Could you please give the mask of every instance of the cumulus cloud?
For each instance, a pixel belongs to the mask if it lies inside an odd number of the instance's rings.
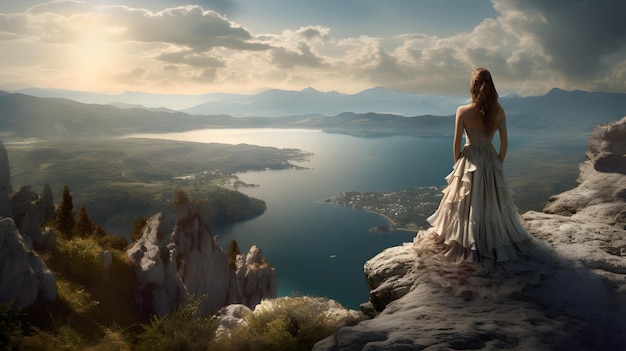
[[[509,30],[530,38],[531,42],[535,43],[548,59],[547,63],[551,69],[571,79],[591,79],[614,62],[616,58],[611,55],[622,52],[626,45],[626,27],[623,22],[626,11],[626,2],[609,0],[587,1],[550,1],[532,0],[528,1],[514,0],[498,0],[494,2],[495,8],[502,13]]]
[[[593,1],[549,1],[493,0],[494,7],[501,14],[497,18],[484,20],[471,31],[443,38],[418,34],[408,34],[399,37],[400,43],[393,47],[384,49],[378,45],[375,55],[368,54],[370,61],[364,68],[369,80],[376,85],[385,85],[407,90],[448,92],[453,94],[466,93],[466,86],[471,70],[477,67],[487,67],[493,72],[499,86],[505,90],[531,94],[542,93],[554,87],[570,89],[626,91],[623,85],[626,63],[626,27],[621,23],[626,4],[609,0]]]
[[[97,0],[61,0],[34,6],[21,13],[0,13],[0,51],[13,53],[1,57],[0,77],[16,77],[14,72],[22,72],[31,85],[50,85],[69,71],[72,77],[80,77],[95,69],[84,82],[107,84],[111,81],[119,83],[115,89],[125,89],[136,79],[134,86],[205,89],[210,82],[217,89],[222,86],[249,89],[253,87],[279,87],[296,89],[311,85],[323,90],[352,91],[380,85],[414,92],[466,94],[470,72],[477,67],[487,67],[493,72],[499,89],[530,94],[542,93],[554,87],[572,89],[626,91],[623,82],[626,75],[626,27],[621,24],[621,14],[626,12],[626,3],[609,0],[588,1],[584,0],[491,0],[498,16],[484,20],[469,31],[443,36],[409,33],[393,36],[362,36],[334,38],[332,28],[319,25],[286,28],[279,33],[254,33],[228,18],[224,12],[236,11],[235,3],[229,0],[204,0],[199,4],[149,10],[147,6],[165,6],[163,1],[136,0],[135,7],[115,5]],[[184,2],[176,0],[173,4],[178,5]]]
[[[304,43],[300,43],[298,46],[298,51],[290,51],[283,48],[275,48],[273,51],[273,61],[279,68],[290,69],[298,66],[317,67],[322,66],[323,60],[312,52],[310,47]]]

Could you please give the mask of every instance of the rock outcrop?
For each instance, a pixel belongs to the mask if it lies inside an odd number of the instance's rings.
[[[12,190],[11,186],[10,173],[10,168],[8,156],[7,151],[2,142],[0,140],[0,218],[5,217],[12,217],[11,204],[9,196]]]
[[[262,299],[275,297],[277,293],[277,281],[274,269],[262,257],[260,250],[253,246],[248,255],[237,257],[237,269],[230,268],[228,255],[220,246],[211,225],[209,212],[205,202],[192,202],[184,192],[177,192],[174,203],[176,223],[173,232],[168,236],[164,234],[161,225],[161,214],[156,214],[148,220],[141,238],[126,252],[136,266],[138,285],[137,301],[144,311],[162,316],[172,311],[191,295],[202,298],[200,313],[205,314],[217,312],[223,306],[242,303],[253,309]]]
[[[445,349],[613,350],[623,349],[626,344],[626,231],[624,227],[626,192],[626,117],[620,121],[598,127],[590,134],[587,160],[580,165],[579,187],[551,198],[543,213],[532,211],[523,214],[524,225],[533,236],[548,244],[550,249],[538,267],[544,273],[540,280],[509,293],[484,297],[472,293],[473,279],[482,280],[489,277],[472,276],[467,279],[468,289],[464,291],[442,286],[442,280],[430,277],[431,271],[416,268],[413,242],[387,249],[366,263],[365,272],[370,288],[370,302],[362,307],[377,314],[374,318],[340,330],[337,334],[317,343],[314,350],[358,350],[365,349],[388,350]],[[496,284],[519,278],[505,273]]]
[[[236,262],[236,274],[237,284],[239,288],[240,300],[241,303],[252,308],[264,299],[276,297],[278,284],[274,269],[263,256],[261,250],[254,244],[250,249],[247,255],[238,255]]]
[[[0,140],[0,303],[15,300],[16,305],[22,307],[28,307],[40,298],[46,301],[53,301],[57,298],[56,279],[41,258],[33,249],[44,250],[51,249],[55,244],[56,239],[52,231],[42,232],[42,226],[54,216],[54,207],[51,188],[47,185],[44,189],[44,194],[42,198],[30,187],[22,187],[17,193],[12,193],[8,155],[4,146]]]
[[[43,261],[24,240],[11,218],[0,219],[0,302],[2,303],[14,300],[17,306],[26,307],[34,303],[39,297],[46,301],[53,301],[57,298],[56,279]]]
[[[27,241],[31,243],[31,246],[38,250],[42,250],[48,246],[45,242],[48,238],[42,231],[42,227],[50,220],[54,218],[54,206],[52,192],[49,185],[44,185],[43,196],[39,196],[31,186],[26,186],[22,187],[16,192],[11,195],[11,206],[14,220],[20,232]]]

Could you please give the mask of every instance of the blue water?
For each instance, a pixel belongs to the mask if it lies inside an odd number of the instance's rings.
[[[359,304],[368,301],[368,290],[363,271],[364,263],[386,248],[412,241],[415,233],[399,231],[386,235],[372,233],[367,230],[386,222],[380,216],[318,201],[346,191],[395,191],[420,186],[442,185],[452,166],[452,137],[416,137],[398,136],[374,138],[364,138],[306,130],[254,129],[227,129],[198,131],[152,136],[168,139],[207,142],[244,143],[285,148],[296,148],[313,153],[309,160],[298,164],[308,169],[253,172],[237,174],[243,182],[260,185],[254,188],[239,188],[241,192],[267,202],[267,212],[251,220],[226,227],[216,228],[222,247],[227,248],[231,240],[236,239],[243,253],[256,244],[275,268],[279,282],[279,296],[302,294],[329,297],[350,308],[358,308]],[[517,149],[523,148],[532,140],[527,137],[510,137],[508,154],[514,154]]]

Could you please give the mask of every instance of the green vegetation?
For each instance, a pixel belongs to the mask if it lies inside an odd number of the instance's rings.
[[[70,194],[69,189],[66,185],[63,189],[62,198],[61,202],[58,207],[56,211],[56,229],[62,234],[66,236],[70,236],[71,235],[75,225],[75,221],[73,207],[72,197]]]
[[[338,331],[339,325],[331,316],[327,300],[322,298],[306,297],[285,297],[272,300],[246,316],[243,323],[238,326],[229,334],[225,334],[218,338],[218,345],[220,350],[254,351],[273,350],[298,351],[310,350],[316,342]]]
[[[175,311],[165,317],[161,318],[155,316],[151,317],[149,322],[142,325],[143,331],[136,336],[137,344],[133,345],[133,349],[142,350],[188,350],[192,351],[197,350],[218,350],[214,348],[215,340],[215,334],[220,321],[214,317],[197,316],[197,311],[201,302],[201,298],[191,298],[185,305],[181,306]]]
[[[212,214],[212,222],[217,226],[252,218],[263,213],[267,205],[261,200],[251,198],[239,192],[225,188],[224,184],[236,178],[235,173],[254,170],[295,168],[290,161],[304,159],[307,155],[298,150],[244,145],[209,144],[142,139],[101,139],[89,140],[57,141],[38,142],[33,144],[4,144],[10,156],[13,186],[50,184],[56,199],[62,198],[62,188],[67,184],[72,188],[74,205],[88,207],[91,218],[110,233],[116,233],[129,239],[136,219],[141,216],[148,217],[158,212],[163,212],[165,222],[174,222],[170,216],[172,195],[178,188],[195,198],[206,198]]]

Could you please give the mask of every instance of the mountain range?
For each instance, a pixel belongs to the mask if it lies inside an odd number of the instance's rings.
[[[213,115],[226,114],[237,117],[274,117],[310,114],[336,115],[346,111],[358,113],[374,112],[395,114],[407,116],[424,115],[444,115],[454,111],[457,105],[466,99],[461,97],[407,93],[397,90],[376,87],[353,94],[346,94],[335,92],[321,92],[312,88],[295,91],[274,89],[251,95],[226,93],[212,93],[197,95],[169,94],[154,94],[138,92],[127,92],[116,95],[110,95],[64,90],[31,88],[19,90],[14,92],[40,97],[48,97],[65,98],[80,102],[94,104],[116,104],[121,107],[140,107],[148,109],[174,110],[192,114]]]
[[[84,136],[115,136],[136,133],[176,132],[207,128],[312,128],[321,130],[367,136],[397,134],[420,135],[448,135],[452,133],[456,105],[463,103],[460,99],[408,94],[382,88],[376,88],[352,95],[319,92],[313,89],[306,89],[300,92],[273,90],[251,96],[220,94],[225,103],[209,101],[181,111],[161,107],[130,104],[121,97],[128,95],[110,96],[111,102],[107,104],[86,103],[58,97],[40,97],[19,93],[0,92],[0,137],[26,138]],[[512,95],[499,98],[507,114],[509,129],[512,133],[586,133],[596,125],[610,122],[626,115],[626,94],[576,91],[554,89],[544,95],[525,97]],[[418,109],[445,112],[438,114],[409,114],[411,104]],[[224,113],[199,113],[203,109],[219,105]],[[253,111],[266,111],[268,116],[253,114]],[[136,93],[144,97],[154,97],[159,95]],[[190,96],[180,96],[182,100],[189,101]],[[229,107],[238,113],[226,113]],[[96,94],[82,93],[95,99]],[[217,94],[207,94],[213,98],[217,99]],[[394,110],[408,113],[389,113]],[[39,89],[40,96],[47,91]],[[61,91],[48,91],[52,95]],[[281,112],[290,113],[281,117]],[[179,97],[168,95],[168,99]],[[357,109],[358,101],[363,105]],[[340,112],[329,114],[331,110]]]

